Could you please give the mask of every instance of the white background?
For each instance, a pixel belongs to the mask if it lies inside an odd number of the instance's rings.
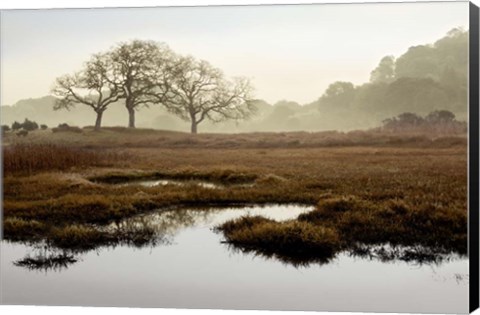
[[[68,2],[59,0],[16,0],[7,2],[3,1],[0,4],[0,9],[61,8],[113,7],[127,7],[181,5],[198,5],[263,4],[326,3],[342,3],[349,2],[353,3],[372,2],[378,2],[380,1],[365,0],[361,1],[357,0],[300,1],[298,0],[247,0],[243,1],[235,0],[139,0],[69,0]],[[0,314],[4,315],[15,314],[58,315],[63,315],[67,313],[71,315],[89,314],[94,315],[104,314],[109,315],[151,315],[155,314],[170,315],[256,315],[266,314],[271,315],[284,315],[289,314],[296,315],[309,313],[302,312],[256,311],[209,310],[160,309],[105,308],[71,307],[47,307],[43,306],[39,307],[27,306],[0,306]],[[354,314],[352,313],[337,313],[331,312],[327,313],[321,312],[314,314],[345,315]],[[474,0],[473,3],[480,6],[480,0]],[[395,1],[383,0],[381,2],[400,2],[399,0]],[[480,315],[478,310],[473,314]],[[410,0],[404,2],[415,2]]]

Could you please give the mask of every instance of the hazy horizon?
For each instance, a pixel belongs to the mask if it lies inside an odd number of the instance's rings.
[[[372,71],[384,55],[402,55],[409,47],[434,42],[455,27],[468,27],[468,6],[463,2],[433,3],[345,4],[238,6],[133,8],[105,9],[1,10],[1,70],[2,74],[1,105],[12,105],[22,99],[47,96],[56,77],[79,70],[82,64],[93,53],[106,50],[116,43],[136,38],[165,42],[176,52],[207,60],[224,71],[227,76],[245,76],[251,78],[256,89],[255,97],[273,104],[280,100],[292,100],[303,104],[317,100],[331,82],[347,81],[357,84],[367,82]]]

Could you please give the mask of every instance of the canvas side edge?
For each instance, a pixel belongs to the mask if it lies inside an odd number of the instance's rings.
[[[469,311],[473,313],[479,306],[479,154],[479,55],[479,8],[470,1],[469,14],[469,197],[469,272],[470,285],[469,296]]]

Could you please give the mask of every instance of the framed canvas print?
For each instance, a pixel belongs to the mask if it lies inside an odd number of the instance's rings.
[[[98,306],[167,308],[275,310],[466,314],[478,308],[479,294],[478,122],[479,118],[479,7],[467,1],[437,2],[211,6],[73,9],[1,10],[0,90],[2,177],[0,299],[2,305]]]

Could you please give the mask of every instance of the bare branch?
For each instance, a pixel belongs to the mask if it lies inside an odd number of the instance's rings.
[[[231,119],[239,120],[248,118],[254,111],[254,105],[251,101],[251,95],[253,90],[248,79],[242,78],[237,78],[232,81],[227,81],[224,76],[221,70],[215,68],[205,61],[198,61],[189,56],[187,57],[178,57],[175,61],[175,65],[171,70],[171,75],[167,78],[165,86],[168,90],[163,96],[164,98],[162,102],[170,112],[185,120],[192,121],[192,132],[196,132],[196,125],[207,119],[216,122]]]
[[[86,62],[83,69],[73,75],[66,75],[58,78],[52,90],[52,94],[58,98],[54,106],[54,110],[65,109],[69,110],[77,105],[89,106],[98,114],[96,126],[101,122],[101,115],[107,108],[111,104],[119,100],[123,94],[118,84],[108,55],[102,54],[97,54],[92,56],[90,60]]]

